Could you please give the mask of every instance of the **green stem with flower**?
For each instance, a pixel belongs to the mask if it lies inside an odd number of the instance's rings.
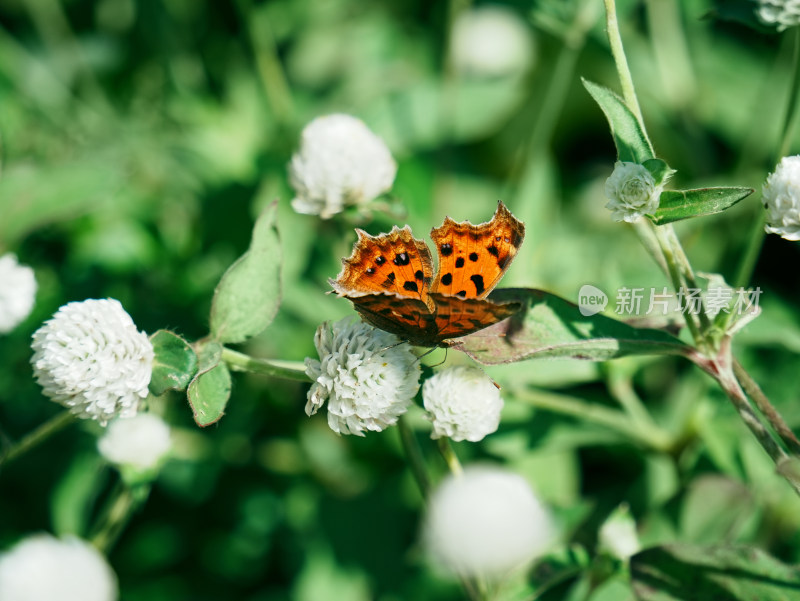
[[[788,458],[787,451],[796,454],[800,447],[795,436],[761,390],[744,369],[730,354],[730,333],[717,342],[714,337],[713,326],[701,302],[696,322],[684,304],[681,308],[688,328],[697,347],[703,353],[694,361],[716,380],[758,442],[778,466]],[[649,229],[654,235],[643,236],[643,243],[651,252],[660,251],[659,264],[667,273],[676,292],[686,287],[697,288],[692,267],[671,225],[651,225]],[[625,103],[638,121],[642,136],[648,140],[639,104],[623,47],[616,17],[615,0],[604,0],[606,9],[606,22],[609,41],[617,69]],[[789,105],[784,125],[784,137],[781,147],[781,154],[785,151],[797,104],[797,92],[800,85],[800,70],[795,68],[791,88]],[[755,261],[754,256],[763,239],[763,222],[757,226],[761,233],[753,237],[758,243],[751,243],[746,252],[742,268],[737,276],[737,283],[748,279]],[[800,496],[800,481],[787,470],[781,473]],[[740,382],[759,409],[761,417],[756,414]],[[762,417],[771,425],[772,433],[761,422]],[[775,434],[786,447],[782,447],[775,439]],[[795,52],[796,61],[800,54]]]

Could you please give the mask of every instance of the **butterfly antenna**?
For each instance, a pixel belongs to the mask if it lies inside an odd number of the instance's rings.
[[[498,390],[501,390],[501,386],[485,371],[481,365],[476,363],[477,368],[481,370],[491,382]]]
[[[447,359],[447,355],[449,348],[450,347],[444,347],[445,352],[443,360],[438,363],[429,367],[434,368],[440,366],[445,363]],[[420,359],[432,353],[438,347],[433,347],[420,356],[419,360]]]

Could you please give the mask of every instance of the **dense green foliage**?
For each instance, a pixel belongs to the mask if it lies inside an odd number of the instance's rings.
[[[447,57],[448,18],[459,2],[332,0],[201,2],[188,0],[7,0],[0,4],[0,253],[14,252],[36,271],[39,290],[33,315],[0,341],[0,437],[14,441],[61,411],[42,396],[29,368],[31,333],[64,303],[89,298],[118,298],[144,332],[169,329],[192,341],[227,329],[211,311],[215,288],[230,265],[246,252],[272,252],[276,240],[250,245],[255,220],[275,198],[282,280],[280,308],[266,331],[235,348],[256,357],[301,361],[314,354],[313,333],[321,321],[353,314],[350,302],[325,294],[360,226],[374,234],[407,222],[419,237],[446,217],[486,221],[500,197],[527,226],[526,240],[501,286],[537,288],[575,302],[583,284],[596,285],[611,297],[622,286],[660,289],[670,284],[629,226],[610,221],[602,188],[618,155],[604,115],[581,80],[619,90],[599,0],[533,0],[507,3],[529,24],[536,48],[533,67],[522,75],[479,77],[457,73]],[[461,588],[432,571],[416,543],[422,503],[395,428],[361,437],[336,437],[321,416],[305,416],[307,384],[234,372],[224,418],[201,430],[183,393],[169,392],[153,401],[174,427],[176,452],[109,554],[125,601],[462,599]],[[631,357],[605,362],[536,359],[486,368],[503,389],[506,405],[500,430],[479,444],[455,443],[461,462],[496,460],[527,477],[558,518],[564,545],[529,580],[552,585],[541,599],[584,599],[594,582],[603,582],[591,600],[625,599],[633,593],[621,567],[595,555],[598,528],[619,504],[629,504],[644,547],[674,543],[755,545],[785,563],[800,563],[800,502],[712,379],[680,356]],[[705,16],[712,7],[705,1],[649,2],[619,1],[620,29],[655,154],[677,170],[668,187],[678,190],[730,185],[757,189],[775,165],[792,74],[792,30],[781,36]],[[85,535],[120,478],[95,453],[98,425],[81,421],[0,470],[0,549],[33,531]],[[286,169],[305,123],[331,111],[357,115],[388,143],[400,168],[389,200],[367,217],[352,210],[326,221],[293,212]],[[798,244],[768,235],[750,284],[761,288],[761,315],[735,338],[734,352],[792,428],[800,428],[797,379],[800,332]],[[722,213],[676,223],[676,229],[696,271],[720,273],[732,284],[762,209],[756,192]],[[409,414],[434,477],[446,471],[417,406]],[[631,416],[620,409],[639,397],[650,414]],[[646,571],[658,550],[639,557],[632,570]],[[468,363],[466,355],[450,350],[447,363]],[[444,360],[443,350],[423,359],[429,367]],[[224,341],[238,342],[249,336],[236,329]],[[572,574],[553,584],[547,574]]]

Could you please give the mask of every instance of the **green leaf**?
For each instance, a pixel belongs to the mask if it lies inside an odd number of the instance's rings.
[[[193,416],[198,426],[203,427],[213,424],[222,417],[230,395],[231,387],[231,380],[230,373],[227,367],[221,360],[222,346],[215,342],[209,342],[202,345],[197,352],[199,365],[197,374],[192,380],[188,387],[187,396],[193,411]]]
[[[660,225],[684,219],[713,214],[721,212],[737,203],[754,192],[753,188],[737,187],[717,187],[678,191],[670,190],[661,193],[659,207],[653,218],[653,222]]]
[[[124,177],[120,169],[105,160],[83,159],[61,165],[48,166],[16,165],[4,170],[0,183],[0,241],[9,246],[29,232],[46,224],[65,220],[93,210],[108,202],[123,184]]]
[[[582,83],[604,113],[608,121],[617,150],[619,161],[626,162],[643,163],[649,159],[655,158],[654,150],[640,122],[620,97],[608,89],[604,87],[584,79]]]
[[[464,352],[480,363],[487,364],[507,363],[532,358],[570,358],[600,361],[631,355],[666,354],[690,356],[693,350],[678,339],[660,330],[637,328],[600,314],[584,316],[575,304],[547,292],[524,288],[496,289],[490,296],[491,300],[503,302],[516,301],[522,303],[522,308],[517,314],[492,326],[453,341],[453,348]]]
[[[280,303],[280,244],[276,227],[277,201],[273,201],[262,213],[255,224],[249,249],[226,271],[216,289],[212,305],[210,320],[212,337],[224,343],[240,343],[261,332],[272,322]]]
[[[152,394],[158,396],[169,390],[183,390],[189,383],[197,371],[198,360],[196,354],[185,340],[173,332],[166,330],[159,330],[151,336],[150,340],[154,347],[155,355],[149,389]]]
[[[757,548],[737,545],[727,546],[699,546],[680,544],[673,544],[648,549],[632,557],[630,567],[634,592],[640,601],[706,601],[719,599],[729,601],[791,601],[800,598],[800,569],[782,563]]]
[[[675,170],[669,167],[667,163],[661,159],[655,158],[644,161],[642,164],[651,174],[655,180],[657,185],[663,184],[671,175],[675,173]]]

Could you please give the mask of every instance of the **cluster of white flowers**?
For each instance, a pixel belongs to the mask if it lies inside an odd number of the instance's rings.
[[[532,559],[545,550],[554,539],[555,529],[550,515],[534,494],[527,482],[520,476],[499,468],[479,466],[466,467],[462,476],[449,476],[432,494],[423,528],[423,539],[426,547],[436,562],[455,574],[480,576],[501,579],[514,569],[523,567]]]
[[[800,0],[758,0],[759,5],[756,10],[757,17],[765,24],[769,26],[775,26],[779,32],[791,27],[800,24]]]
[[[422,390],[424,406],[429,413],[433,426],[432,438],[448,437],[456,441],[466,440],[476,442],[498,429],[503,402],[498,389],[482,370],[473,367],[455,366],[444,369],[425,381]]]
[[[393,424],[406,412],[418,390],[421,370],[418,360],[407,343],[403,343],[394,335],[375,328],[365,323],[346,318],[332,324],[325,322],[317,329],[314,340],[320,360],[305,358],[306,373],[313,380],[305,410],[309,416],[317,412],[327,400],[329,426],[337,433],[362,435],[365,430],[380,431]]]
[[[767,232],[777,234],[788,240],[795,241],[800,240],[800,155],[783,157],[773,173],[769,174],[762,190],[762,201],[767,212],[767,224],[765,228]]]
[[[451,55],[455,68],[462,72],[484,76],[497,76],[525,72],[531,65],[534,58],[534,45],[531,30],[515,11],[500,5],[487,5],[462,12],[454,23],[451,40]]]
[[[121,467],[128,467],[139,470],[147,470],[157,467],[161,461],[165,458],[171,447],[170,428],[158,415],[149,412],[138,414],[130,418],[118,418],[111,422],[104,434],[98,441],[98,449],[103,457],[110,462]]]
[[[53,317],[34,333],[32,346],[34,353],[31,361],[35,376],[45,395],[68,408],[78,417],[94,419],[103,424],[115,416],[129,417],[135,415],[142,399],[147,396],[154,355],[154,349],[146,334],[138,331],[133,321],[118,301],[112,299],[98,300],[91,299],[81,302],[73,302],[61,307]]]
[[[34,304],[37,285],[33,271],[30,267],[19,264],[15,255],[10,253],[0,256],[0,335],[9,332],[30,315]]]
[[[645,215],[655,213],[659,205],[660,196],[664,186],[663,182],[658,185],[653,176],[644,166],[637,163],[617,161],[614,170],[605,183],[605,193],[609,201],[605,206],[612,211],[612,219],[619,221],[634,222]]]
[[[28,537],[0,555],[0,598],[4,601],[114,601],[119,597],[116,576],[104,558],[94,547],[77,538],[58,539],[46,534],[41,534]]]
[[[290,165],[290,182],[296,193],[291,205],[298,213],[317,214],[326,219],[341,211],[348,205],[362,205],[371,201],[392,187],[397,170],[397,166],[384,142],[377,136],[359,119],[345,114],[333,114],[315,119],[302,130],[300,149],[293,155]]]

